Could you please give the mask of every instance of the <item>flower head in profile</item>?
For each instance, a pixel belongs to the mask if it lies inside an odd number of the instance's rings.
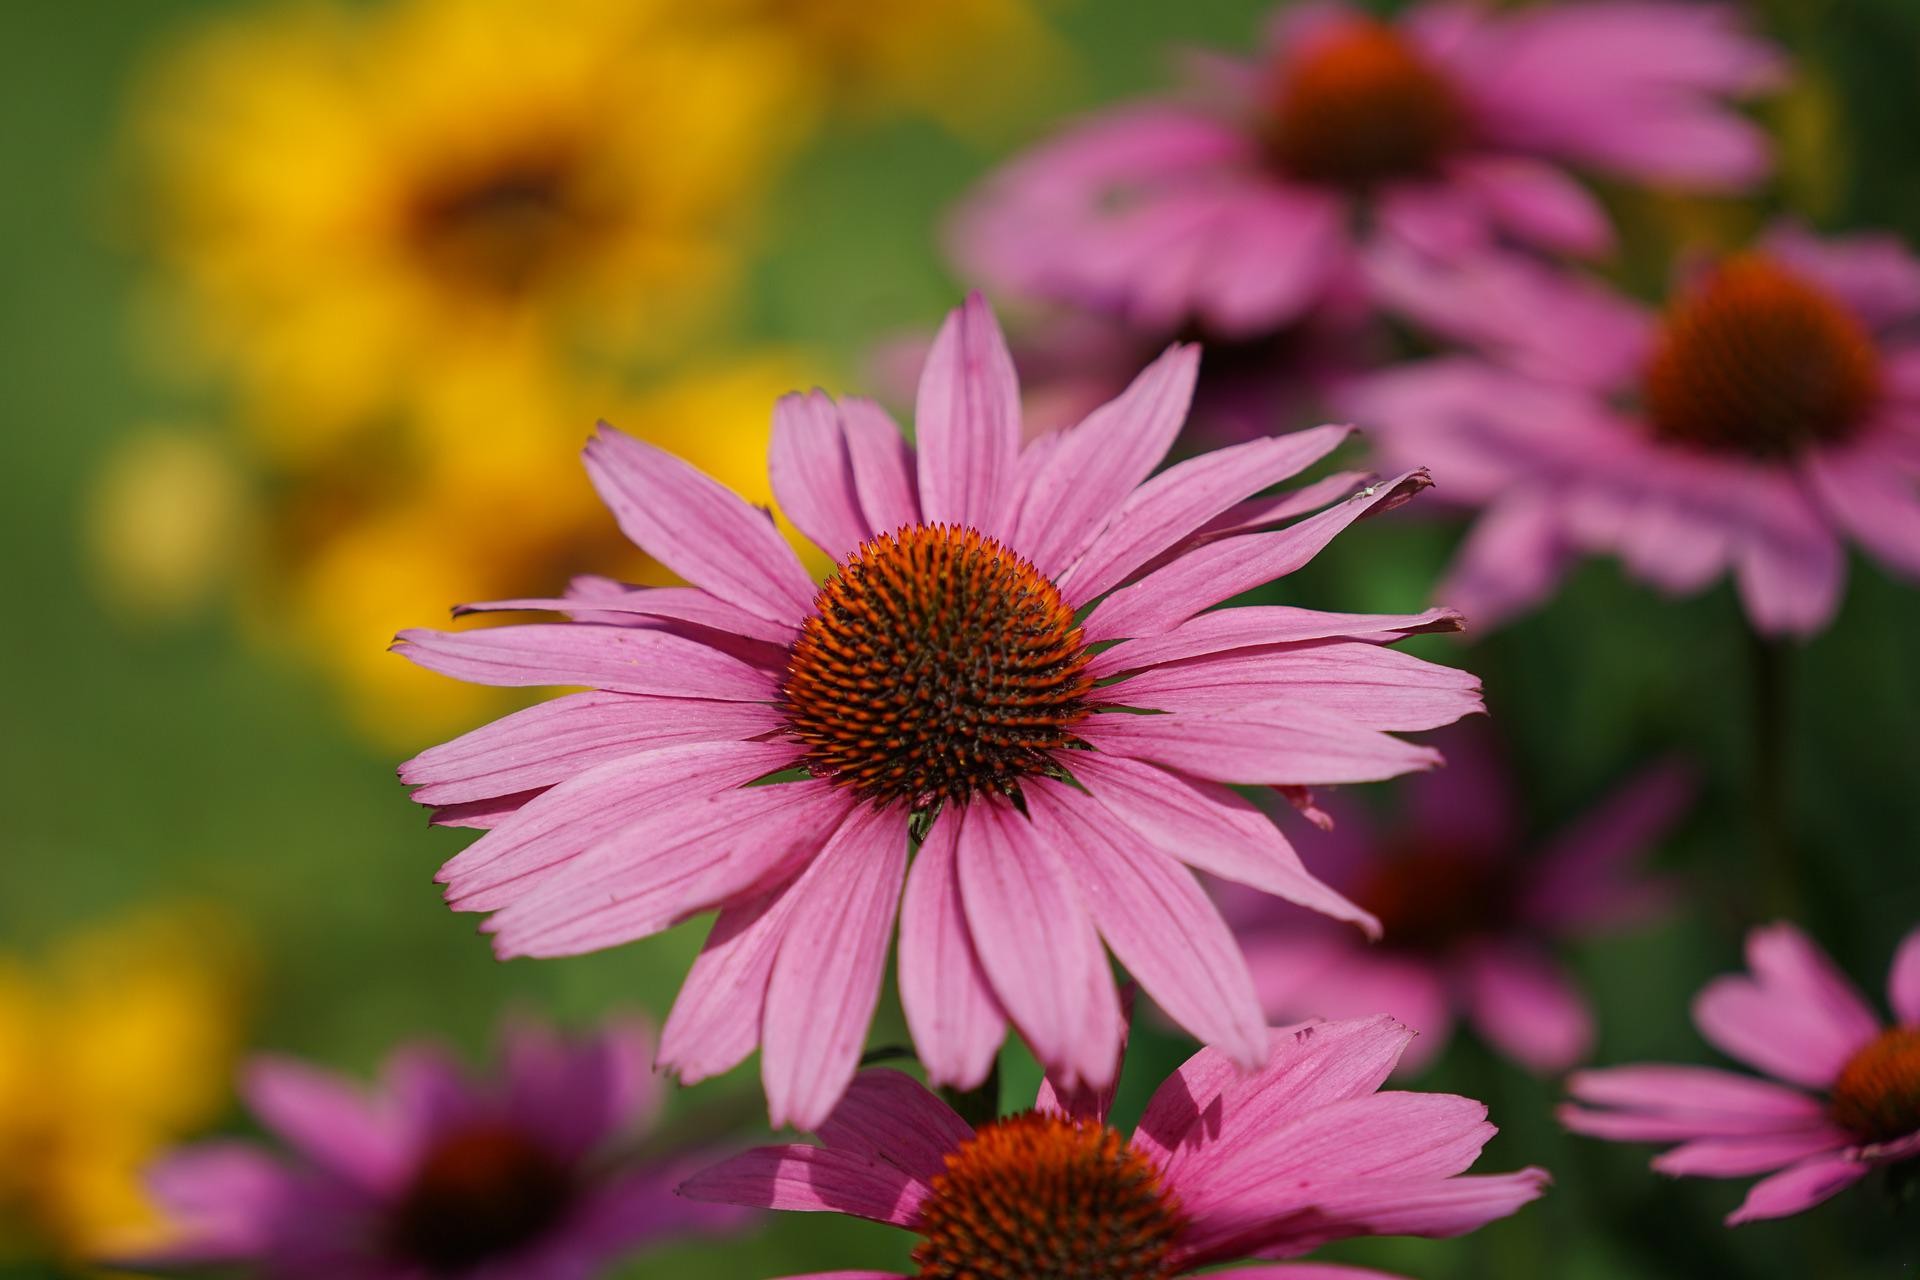
[[[1442,1053],[1460,1016],[1500,1052],[1533,1072],[1560,1072],[1585,1058],[1593,1040],[1592,1009],[1556,953],[1564,942],[1628,924],[1663,905],[1666,888],[1635,865],[1676,820],[1691,795],[1688,774],[1670,763],[1645,770],[1567,826],[1537,844],[1524,831],[1518,786],[1491,735],[1476,723],[1446,730],[1430,739],[1449,760],[1445,772],[1407,778],[1397,789],[1405,804],[1393,825],[1383,829],[1356,806],[1339,805],[1333,827],[1301,847],[1335,887],[1380,918],[1384,940],[1371,948],[1305,912],[1225,887],[1224,909],[1245,949],[1268,1016],[1279,1018],[1389,1012],[1420,1034],[1400,1060],[1402,1070],[1415,1071]]]
[[[153,906],[69,935],[39,964],[0,954],[0,1256],[47,1256],[67,1261],[146,1244],[160,1224],[141,1183],[141,1168],[159,1152],[215,1121],[225,1101],[225,1081],[241,1041],[252,967],[243,942],[226,918],[198,905]]]
[[[1402,260],[1394,287],[1438,329],[1466,338],[1480,353],[1403,366],[1353,387],[1341,406],[1364,422],[1381,424],[1383,456],[1416,454],[1446,471],[1448,497],[1482,511],[1442,591],[1488,623],[1512,616],[1549,596],[1570,566],[1590,553],[1617,556],[1631,574],[1670,594],[1690,594],[1731,573],[1749,621],[1765,635],[1808,635],[1828,625],[1841,599],[1849,539],[1904,576],[1920,577],[1920,346],[1909,330],[1920,313],[1920,265],[1891,237],[1820,240],[1794,228],[1780,228],[1749,250],[1712,263],[1678,283],[1661,315],[1575,279],[1514,262],[1472,273],[1447,273]]]
[[[1768,85],[1778,73],[1777,55],[1744,31],[1730,7],[1594,0],[1501,13],[1476,4],[1422,3],[1394,23],[1368,16],[1341,2],[1283,5],[1257,62],[1205,59],[1205,102],[1148,101],[1103,112],[1013,161],[964,208],[955,228],[955,252],[972,277],[1009,296],[1038,297],[1114,313],[1153,333],[1192,327],[1229,341],[1275,331],[1328,303],[1366,290],[1373,255],[1383,247],[1406,247],[1450,262],[1478,257],[1503,244],[1588,255],[1610,245],[1610,226],[1599,204],[1560,166],[1567,162],[1670,185],[1739,189],[1763,175],[1769,159],[1762,134],[1726,101]]]
[[[509,0],[391,0],[377,5],[288,5],[213,26],[161,65],[136,114],[137,140],[154,185],[158,246],[207,362],[234,374],[265,441],[284,455],[306,456],[431,387],[442,369],[506,359],[527,348],[607,348],[623,357],[685,332],[727,292],[756,203],[794,142],[793,51],[765,32],[693,21],[671,0],[563,0],[532,7]]]
[[[773,1120],[812,1128],[827,1117],[855,1072],[898,918],[900,990],[920,1057],[937,1081],[970,1087],[984,1079],[1010,1022],[1063,1081],[1109,1084],[1121,1033],[1118,996],[1102,940],[1174,1020],[1249,1067],[1265,1055],[1265,1024],[1239,948],[1192,873],[1197,868],[1371,928],[1372,918],[1312,877],[1276,827],[1226,784],[1318,785],[1375,780],[1437,765],[1439,754],[1391,735],[1443,725],[1480,708],[1476,679],[1389,648],[1408,633],[1458,627],[1450,610],[1393,616],[1331,614],[1284,606],[1213,608],[1302,566],[1354,519],[1396,506],[1429,483],[1417,470],[1353,489],[1349,478],[1271,492],[1348,437],[1334,426],[1217,450],[1153,474],[1182,426],[1199,353],[1176,346],[1082,423],[1023,445],[1018,386],[1000,330],[978,296],[948,318],[929,356],[917,400],[917,452],[871,401],[793,394],[777,405],[769,468],[779,507],[838,567],[818,586],[764,513],[676,457],[606,428],[587,446],[587,469],[628,536],[691,585],[639,590],[590,581],[568,599],[494,604],[570,612],[572,620],[462,632],[406,631],[396,647],[419,665],[464,679],[508,686],[586,686],[419,755],[401,773],[441,820],[490,829],[439,874],[456,909],[494,913],[486,925],[501,956],[578,954],[642,938],[705,910],[721,913],[663,1031],[662,1062],[690,1081],[733,1067],[758,1045]]]
[[[570,1040],[539,1024],[521,1021],[502,1034],[500,1078],[486,1084],[471,1079],[435,1046],[403,1046],[387,1060],[379,1087],[370,1094],[329,1073],[287,1058],[259,1058],[247,1068],[242,1092],[253,1115],[286,1150],[280,1154],[248,1141],[217,1141],[179,1150],[156,1164],[148,1175],[155,1197],[172,1222],[173,1240],[138,1261],[156,1269],[238,1265],[272,1280],[397,1280],[426,1276],[492,1280],[581,1280],[649,1241],[729,1221],[729,1215],[687,1211],[670,1193],[685,1167],[635,1160],[619,1150],[653,1116],[659,1093],[648,1066],[652,1035],[641,1025],[616,1023],[592,1035]]]
[[[1777,924],[1754,930],[1747,939],[1748,973],[1717,978],[1694,1000],[1693,1020],[1709,1044],[1772,1079],[1688,1065],[1636,1065],[1585,1071],[1570,1078],[1569,1090],[1578,1103],[1562,1107],[1561,1118],[1572,1131],[1615,1141],[1678,1143],[1653,1161],[1653,1168],[1669,1175],[1729,1178],[1765,1174],[1727,1220],[1729,1225],[1794,1215],[1820,1203],[1882,1167],[1920,1157],[1920,929],[1908,934],[1896,952],[1887,988],[1895,1025],[1885,1026],[1855,987],[1811,940],[1791,924]]]
[[[885,1068],[862,1071],[813,1144],[758,1148],[693,1177],[680,1192],[695,1199],[786,1210],[848,1214],[906,1228],[921,1237],[913,1255],[919,1280],[965,1280],[972,1277],[1098,1276],[1105,1280],[1167,1280],[1238,1258],[1293,1259],[1335,1240],[1382,1235],[1457,1236],[1509,1215],[1541,1194],[1548,1180],[1539,1168],[1492,1176],[1467,1174],[1493,1132],[1484,1104],[1454,1095],[1378,1091],[1413,1034],[1387,1017],[1272,1028],[1260,1065],[1250,1074],[1216,1050],[1202,1050],[1159,1087],[1130,1137],[1108,1125],[1110,1097],[1043,1083],[1031,1110],[973,1127],[911,1077]],[[1274,1280],[1394,1280],[1375,1271],[1305,1264],[1262,1267],[1230,1274]],[[894,1280],[895,1272],[830,1272],[844,1280]]]

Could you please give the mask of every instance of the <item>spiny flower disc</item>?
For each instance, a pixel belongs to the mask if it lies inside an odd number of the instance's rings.
[[[1102,1124],[1028,1112],[989,1124],[946,1158],[946,1172],[935,1179],[916,1228],[924,1238],[913,1254],[921,1280],[1164,1280],[1174,1274],[1171,1256],[1182,1219],[1176,1203],[1162,1188],[1159,1173],[1149,1158]]]
[[[1284,173],[1302,180],[1356,186],[1432,173],[1439,160],[1460,141],[1467,128],[1465,110],[1449,81],[1396,31],[1382,21],[1360,20],[1321,43],[1288,69],[1271,108],[1269,154]]]
[[[1920,1027],[1888,1029],[1854,1055],[1844,1067],[1832,1087],[1829,1112],[1834,1121],[1866,1142],[1886,1142],[1920,1131]]]
[[[1077,744],[1068,729],[1088,712],[1083,699],[1092,682],[1084,670],[1089,659],[1070,605],[1032,564],[972,529],[930,524],[878,536],[860,547],[821,589],[791,656],[783,695],[791,733],[811,747],[806,764],[812,772],[856,788],[877,803],[904,802],[919,810],[987,791],[1012,792],[1023,775],[1058,771],[1048,753]]]
[[[1845,440],[1858,428],[1881,388],[1879,362],[1871,337],[1857,318],[1822,290],[1766,258],[1745,255],[1728,260],[1670,308],[1646,380],[1646,408],[1656,430],[1669,440],[1710,449],[1737,451],[1764,458],[1789,456],[1808,446]]]
[[[554,1155],[521,1133],[504,1126],[479,1126],[454,1132],[430,1149],[388,1220],[388,1242],[395,1252],[416,1262],[429,1274],[455,1274],[515,1252],[554,1228],[565,1215],[574,1196],[570,1175]]]

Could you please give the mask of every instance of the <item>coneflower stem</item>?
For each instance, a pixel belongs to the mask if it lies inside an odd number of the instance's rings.
[[[1760,909],[1770,914],[1785,917],[1795,914],[1803,907],[1799,871],[1791,820],[1789,752],[1790,716],[1790,653],[1784,640],[1764,635],[1749,626],[1752,704],[1752,790],[1750,807],[1755,833],[1754,850],[1762,878]]]

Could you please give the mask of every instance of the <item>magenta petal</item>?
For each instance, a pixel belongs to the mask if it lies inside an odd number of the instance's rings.
[[[586,447],[586,466],[595,486],[628,537],[673,572],[727,602],[769,620],[795,624],[809,613],[815,591],[814,584],[767,514],[679,458],[605,425]]]
[[[917,488],[915,455],[898,426],[880,405],[863,397],[848,397],[839,402],[840,417],[856,488],[868,525],[876,532],[891,532],[922,522]]]
[[[1521,940],[1487,940],[1473,946],[1462,961],[1467,1003],[1475,1027],[1501,1052],[1536,1073],[1549,1074],[1564,1070],[1586,1057],[1594,1039],[1593,1015],[1586,1001],[1565,970],[1538,946]]]
[[[1460,630],[1461,616],[1451,609],[1435,608],[1416,614],[1394,615],[1333,613],[1288,606],[1245,606],[1200,614],[1161,635],[1123,641],[1095,655],[1088,669],[1098,678],[1138,671],[1165,663],[1239,649],[1328,639],[1357,638],[1386,641],[1409,635]]]
[[[1424,470],[1415,470],[1370,486],[1343,504],[1277,531],[1243,535],[1206,545],[1105,598],[1087,618],[1082,631],[1089,642],[1163,633],[1203,610],[1251,588],[1282,577],[1305,565],[1342,530],[1365,515],[1397,506],[1433,482]]]
[[[1023,503],[1012,541],[1045,576],[1056,577],[1079,556],[1165,456],[1185,422],[1201,357],[1198,347],[1175,345],[1138,375],[1122,396],[1098,408],[1076,426],[1046,438],[1057,443],[1026,479]]]
[[[852,464],[842,436],[838,410],[828,395],[816,389],[809,393],[789,393],[775,403],[768,472],[779,506],[800,530],[834,561],[842,561],[876,532],[868,525],[858,494]]]
[[[125,1261],[142,1269],[244,1262],[258,1258],[270,1245],[276,1223],[299,1206],[311,1213],[312,1205],[303,1205],[300,1180],[257,1146],[236,1141],[215,1141],[171,1151],[146,1170],[146,1189],[171,1223],[175,1238],[159,1249]]]
[[[1488,507],[1478,519],[1435,595],[1456,605],[1467,618],[1469,627],[1490,629],[1536,607],[1551,595],[1577,556],[1564,533],[1562,517],[1551,491],[1517,495]]]
[[[1143,483],[1120,506],[1104,530],[1057,580],[1062,590],[1071,599],[1083,603],[1116,586],[1154,558],[1184,540],[1232,506],[1312,465],[1346,440],[1353,432],[1345,426],[1327,426],[1215,450],[1184,461]]]
[[[1008,508],[1017,466],[1021,431],[1018,379],[1002,333],[985,300],[976,291],[947,318],[936,337],[921,375],[915,412],[920,505],[924,521],[971,527],[990,537],[1006,539],[1016,514]]]
[[[1364,1179],[1318,1193],[1313,1200],[1317,1213],[1341,1223],[1341,1235],[1405,1235],[1432,1238],[1448,1238],[1466,1234],[1514,1213],[1543,1194],[1552,1181],[1544,1169],[1530,1168],[1507,1174],[1458,1176],[1439,1180]]]
[[[1005,1035],[1006,1019],[976,956],[961,901],[954,851],[962,819],[957,808],[938,818],[913,860],[902,902],[897,966],[900,997],[915,1047],[931,1083],[968,1089],[978,1086],[991,1070]]]
[[[768,981],[792,910],[792,886],[785,886],[754,900],[721,910],[680,991],[662,1031],[658,1065],[689,1085],[728,1071],[749,1056],[760,1040]]]
[[[495,798],[554,785],[609,760],[664,746],[754,738],[778,728],[784,722],[772,704],[657,697],[594,691],[555,698],[509,715],[424,752],[400,766],[401,781],[414,788],[412,799],[418,804],[438,806]]]
[[[927,1185],[946,1170],[946,1156],[974,1136],[974,1130],[942,1100],[909,1075],[886,1067],[859,1071],[830,1117],[819,1127],[818,1137],[825,1146],[893,1164]]]
[[[1843,1154],[1815,1155],[1758,1182],[1751,1188],[1742,1205],[1726,1218],[1727,1225],[1732,1226],[1748,1222],[1791,1216],[1819,1204],[1866,1176],[1872,1166]]]
[[[1226,924],[1190,872],[1172,858],[1153,849],[1109,810],[1065,785],[1038,778],[1024,790],[1037,833],[1063,854],[1096,926],[1120,961],[1168,1016],[1202,1042],[1217,1047],[1249,1070],[1266,1061],[1266,1024],[1241,952]]]
[[[1125,757],[1150,760],[1210,780],[1239,785],[1321,785],[1382,780],[1443,763],[1438,751],[1354,725],[1343,717],[1303,707],[1267,702],[1229,713],[1153,715],[1102,714],[1077,725],[1079,736],[1099,750]]]
[[[657,630],[575,623],[496,627],[462,633],[411,629],[397,635],[394,650],[422,667],[468,682],[509,687],[580,685],[633,694],[762,702],[778,700],[778,678],[705,644]]]
[[[637,625],[642,618],[682,623],[719,635],[757,641],[784,649],[798,634],[793,622],[769,620],[739,608],[695,587],[635,587],[590,575],[575,577],[564,597],[501,600],[459,605],[454,611],[456,618],[474,613],[532,611],[565,613],[577,621]]]
[[[1535,159],[1508,154],[1485,154],[1465,158],[1454,165],[1453,176],[1472,190],[1502,228],[1518,240],[1562,253],[1593,255],[1607,250],[1613,243],[1613,231],[1604,208],[1589,190],[1562,169]]]
[[[812,1130],[830,1115],[854,1077],[879,995],[906,868],[907,838],[903,814],[856,807],[794,887],[792,914],[769,980],[763,1031],[762,1073],[772,1125]]]
[[[929,1189],[892,1164],[850,1152],[809,1145],[758,1147],[697,1174],[681,1186],[680,1194],[692,1199],[788,1211],[842,1213],[900,1226],[909,1226]]]
[[[1912,475],[1880,450],[1859,450],[1819,453],[1809,460],[1808,477],[1825,512],[1871,554],[1892,569],[1909,576],[1920,576],[1920,488]]]
[[[1265,892],[1339,920],[1356,924],[1377,937],[1380,927],[1374,917],[1311,874],[1288,841],[1266,814],[1226,787],[1172,773],[1150,764],[1095,752],[1076,757],[1071,764],[1076,778],[1120,821],[1163,852],[1203,871]]]
[[[1688,1141],[1653,1158],[1652,1168],[1671,1177],[1690,1176],[1717,1178],[1744,1177],[1776,1170],[1807,1157],[1851,1145],[1850,1136],[1837,1128],[1824,1130],[1816,1128],[1782,1133],[1702,1138]]]
[[[1888,998],[1897,1024],[1905,1026],[1920,1026],[1920,928],[1906,935],[1897,949],[1890,971],[1888,983]]]
[[[977,955],[1003,1008],[1049,1073],[1057,1073],[1068,1087],[1082,1082],[1099,1088],[1110,1083],[1121,1032],[1118,999],[1099,938],[1058,851],[1036,835],[1028,819],[998,799],[975,799],[965,810],[956,850],[961,898]],[[1095,1037],[1090,1031],[1111,1027],[1111,1036]]]
[[[1784,1081],[1816,1088],[1828,1087],[1851,1056],[1879,1032],[1878,1020],[1854,987],[1806,935],[1792,925],[1778,924],[1755,930],[1748,937],[1747,956],[1753,976],[1723,976],[1707,986],[1694,1001],[1694,1019],[1705,1038],[1724,1052]]]
[[[1736,584],[1748,617],[1757,629],[1769,635],[1811,635],[1823,629],[1836,613],[1847,566],[1841,544],[1798,485],[1785,476],[1753,476],[1745,496],[1744,523],[1734,558]]]
[[[1253,703],[1282,702],[1338,718],[1365,729],[1411,731],[1437,728],[1483,710],[1479,678],[1463,670],[1426,661],[1393,649],[1357,641],[1322,641],[1296,645],[1253,648],[1162,664],[1101,691],[1114,702],[1131,707],[1177,713],[1230,714]]]
[[[249,1109],[260,1122],[312,1162],[354,1183],[377,1192],[389,1188],[400,1175],[408,1155],[393,1125],[358,1088],[338,1076],[290,1058],[263,1055],[252,1060],[245,1068],[240,1088]]]
[[[1898,235],[1875,233],[1830,237],[1817,236],[1803,226],[1787,222],[1770,230],[1761,241],[1765,252],[1837,296],[1873,329],[1889,328],[1920,315],[1920,263]]]
[[[584,1157],[610,1134],[624,1133],[653,1119],[661,1099],[661,1082],[651,1071],[655,1045],[651,1024],[629,1017],[610,1019],[598,1033],[576,1039],[564,1037],[545,1024],[529,1018],[512,1019],[503,1026],[499,1056],[504,1065],[508,1108],[516,1122],[543,1136],[550,1146],[572,1158]]]

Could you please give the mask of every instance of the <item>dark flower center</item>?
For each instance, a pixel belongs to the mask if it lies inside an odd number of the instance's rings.
[[[1498,930],[1508,917],[1510,895],[1498,859],[1472,850],[1422,846],[1416,849],[1389,853],[1360,885],[1355,898],[1378,917],[1383,928],[1382,945],[1396,949],[1427,954],[1443,953],[1460,942]]]
[[[509,298],[519,295],[576,253],[596,220],[579,190],[574,161],[559,149],[508,156],[491,165],[457,173],[426,186],[414,199],[405,223],[412,246],[432,271],[451,283],[487,295]]]
[[[1847,1062],[1832,1087],[1829,1108],[1832,1119],[1867,1143],[1888,1142],[1920,1131],[1920,1027],[1896,1027],[1883,1032]]]
[[[435,1144],[422,1161],[388,1221],[387,1241],[392,1251],[436,1275],[454,1275],[519,1251],[559,1225],[573,1202],[575,1189],[568,1169],[554,1155],[519,1132],[505,1126],[482,1126],[455,1131]]]
[[[1077,745],[1068,728],[1087,714],[1088,655],[1071,607],[1034,565],[973,530],[934,524],[881,535],[860,547],[822,588],[790,658],[783,698],[791,732],[811,748],[805,763],[812,772],[855,788],[877,804],[904,802],[917,810],[984,792],[1014,792],[1022,775],[1058,773],[1049,752]]]
[[[1658,435],[1679,443],[1767,458],[1787,457],[1813,445],[1844,441],[1857,430],[1881,389],[1879,359],[1870,335],[1858,319],[1824,291],[1764,257],[1742,256],[1727,260],[1670,306],[1645,381],[1646,411]]]
[[[1361,18],[1323,40],[1284,70],[1270,105],[1268,154],[1283,173],[1301,180],[1362,187],[1393,179],[1414,178],[1433,174],[1440,159],[1462,142],[1468,130],[1467,113],[1451,83],[1387,23]]]
[[[991,1123],[946,1158],[946,1172],[936,1178],[915,1228],[924,1238],[913,1254],[921,1280],[1166,1280],[1175,1273],[1170,1259],[1184,1219],[1151,1160],[1111,1129],[1094,1122],[1028,1112]]]

